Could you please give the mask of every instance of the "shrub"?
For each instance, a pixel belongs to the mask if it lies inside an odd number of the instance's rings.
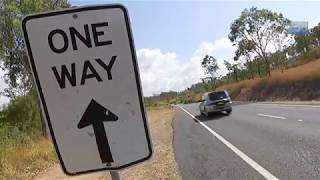
[[[8,105],[5,105],[0,113],[0,122],[5,123],[9,125],[9,127],[14,127],[14,131],[17,131],[32,134],[39,134],[41,131],[41,122],[40,111],[38,107],[37,100],[35,95],[29,94],[31,95],[17,97],[11,101]]]
[[[30,93],[29,95],[17,97],[10,101],[10,103],[2,107],[0,114],[0,179],[27,179],[33,176],[40,171],[52,165],[56,160],[51,142],[43,137],[41,133],[41,128],[40,111],[38,107],[36,96]]]

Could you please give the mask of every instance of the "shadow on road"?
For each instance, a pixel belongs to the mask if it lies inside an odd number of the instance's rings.
[[[233,102],[232,106],[245,105],[251,104],[255,102],[245,101],[233,101]]]
[[[198,120],[203,121],[219,120],[229,115],[225,114],[227,113],[221,112],[216,112],[218,113],[213,113],[208,116],[210,117],[206,117],[203,115],[199,115],[195,116]]]

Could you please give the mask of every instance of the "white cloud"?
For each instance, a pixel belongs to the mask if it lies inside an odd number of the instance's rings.
[[[200,63],[191,60],[187,62],[183,63],[179,61],[176,54],[170,52],[164,53],[159,49],[139,49],[137,52],[138,59],[141,78],[143,90],[145,96],[150,96],[164,91],[175,90],[173,91],[181,90],[187,87],[191,84],[196,82],[200,80],[199,78],[203,76],[203,73],[200,66]]]
[[[137,52],[141,78],[143,90],[145,96],[150,96],[161,92],[170,90],[179,91],[184,89],[197,82],[202,81],[199,79],[205,76],[203,70],[201,66],[201,59],[207,54],[211,55],[218,59],[218,63],[220,68],[220,74],[226,74],[226,69],[223,64],[223,60],[229,60],[233,57],[234,53],[234,48],[231,43],[227,38],[222,38],[218,40],[213,42],[204,42],[200,44],[199,48],[195,50],[192,56],[187,61],[183,61],[179,60],[177,54],[173,52],[163,52],[159,49],[139,49]]]
[[[195,51],[195,55],[203,55],[207,53],[214,53],[214,52],[227,50],[231,48],[233,48],[232,44],[229,39],[225,37],[217,40],[213,42],[206,42],[206,41],[201,43],[200,47]]]
[[[227,37],[225,37],[212,42],[205,42],[201,43],[200,47],[196,50],[193,57],[191,58],[196,58],[200,61],[206,54],[211,55],[218,60],[219,70],[219,74],[221,75],[225,75],[227,72],[227,70],[225,66],[224,65],[224,60],[230,61],[233,60],[235,50],[237,49],[235,48]]]
[[[174,91],[179,91],[191,86],[193,84],[202,81],[199,79],[205,77],[203,70],[201,66],[201,59],[207,54],[211,55],[218,59],[218,63],[220,68],[220,73],[223,74],[227,71],[226,70],[223,64],[223,60],[228,60],[233,58],[234,48],[230,42],[227,38],[222,38],[213,42],[202,42],[189,59],[185,61],[180,60],[177,54],[173,52],[163,52],[159,49],[139,49],[137,52],[139,66],[143,90],[145,96],[150,96],[165,91],[173,90]],[[10,100],[2,95],[0,98],[0,104],[6,103]],[[0,83],[0,92],[7,86],[1,78]],[[0,76],[2,76],[4,72],[0,70]]]

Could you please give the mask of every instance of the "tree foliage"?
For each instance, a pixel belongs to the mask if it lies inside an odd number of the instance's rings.
[[[230,61],[224,60],[224,64],[229,72],[228,74],[227,72],[227,77],[229,80],[231,76],[232,77],[233,76],[235,81],[238,81],[239,77],[238,79],[239,65],[239,63],[230,64],[232,63],[228,62]]]
[[[309,33],[308,34],[299,36],[295,36],[296,47],[296,51],[299,53],[305,53],[309,51],[311,47],[312,37]]]
[[[211,77],[211,78],[215,79],[217,75],[217,70],[218,72],[219,67],[217,63],[217,61],[213,56],[205,55],[205,56],[202,61],[201,64],[201,66],[205,69],[205,73]]]
[[[217,72],[219,68],[217,61],[213,56],[205,55],[206,56],[202,59],[201,66],[205,69],[205,73],[210,76],[204,79],[209,79],[209,83],[210,81],[212,84],[212,89],[215,89],[216,85],[216,81],[218,77],[218,73]]]
[[[251,53],[261,58],[265,61],[267,68],[269,76],[270,74],[270,69],[268,60],[267,47],[274,43],[280,43],[280,46],[282,46],[284,37],[286,37],[286,29],[290,24],[290,20],[284,18],[281,13],[273,12],[267,9],[258,9],[257,7],[253,7],[249,9],[244,9],[241,13],[240,17],[235,20],[232,24],[230,28],[229,39],[237,48],[235,59],[237,59],[241,56],[247,56]]]
[[[40,134],[42,129],[41,124],[40,110],[38,104],[36,97],[36,93],[33,91],[28,93],[28,95],[22,96],[18,96],[14,99],[8,104],[4,106],[0,112],[0,127],[2,123],[2,125],[6,125],[9,127],[15,128],[15,131],[17,131],[30,134]]]
[[[307,33],[303,35],[299,35],[295,36],[295,48],[296,52],[304,55],[307,53],[320,46],[320,22],[318,25],[314,27]]]
[[[9,88],[5,89],[4,94],[9,97],[14,97],[18,95],[24,95],[28,92],[33,88],[33,82],[31,78],[31,73],[30,68],[27,61],[27,55],[25,49],[25,45],[21,29],[21,22],[23,17],[29,14],[68,7],[70,6],[67,0],[19,0],[21,1],[13,0],[4,0],[0,2],[0,67],[6,72],[4,76],[4,80],[8,83]]]

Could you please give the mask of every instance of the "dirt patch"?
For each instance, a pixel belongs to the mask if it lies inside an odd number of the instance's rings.
[[[178,172],[178,167],[175,161],[173,148],[172,146],[173,136],[173,132],[171,124],[172,123],[174,110],[167,107],[165,108],[160,108],[156,110],[148,110],[149,126],[153,142],[154,152],[152,159],[142,164],[138,165],[123,172],[123,177],[130,180],[137,179],[170,179],[181,179]]]
[[[173,131],[171,125],[173,119],[173,115],[174,111],[168,107],[164,107],[151,110],[148,110],[147,115],[148,117],[149,127],[153,144],[154,151],[153,156],[150,160],[135,166],[127,169],[120,172],[122,178],[126,180],[134,180],[157,179],[181,179],[178,171],[178,167],[174,157],[174,153],[172,145],[173,137]],[[69,177],[64,174],[63,173],[59,165],[55,165],[55,166],[45,172],[35,178],[35,180],[42,180],[61,179],[65,180],[78,179],[84,180],[103,179],[111,179],[108,172],[93,173],[81,176]]]

